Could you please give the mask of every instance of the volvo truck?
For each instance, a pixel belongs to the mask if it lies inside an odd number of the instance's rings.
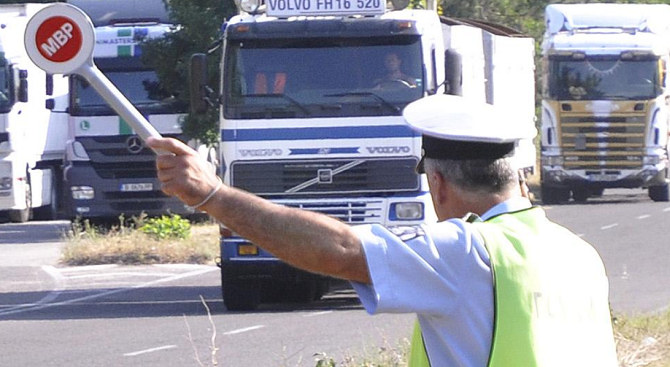
[[[407,104],[430,94],[451,93],[498,105],[506,105],[516,114],[513,123],[525,124],[534,130],[534,85],[533,40],[501,26],[446,18],[431,10],[387,10],[385,1],[302,2],[273,0],[263,3],[246,2],[238,4],[241,12],[225,24],[222,48],[221,94],[212,100],[220,102],[221,156],[223,178],[225,183],[287,206],[324,213],[351,225],[378,223],[394,230],[436,220],[425,177],[416,173],[415,168],[421,156],[421,137],[405,124],[401,112]],[[293,268],[222,226],[221,261],[223,300],[228,310],[250,310],[265,302],[315,300],[327,292],[330,279]],[[204,108],[206,57],[194,54],[192,66],[192,102],[194,111]],[[520,146],[516,156],[519,166],[531,171],[535,168],[535,147],[530,139]]]
[[[652,201],[668,201],[670,197],[668,185],[668,108],[667,67],[670,56],[670,5],[653,4],[556,4],[547,6],[545,14],[546,28],[542,46],[543,68],[543,87],[541,139],[541,193],[543,202],[549,204],[565,202],[571,198],[581,202],[610,188],[646,188]]]

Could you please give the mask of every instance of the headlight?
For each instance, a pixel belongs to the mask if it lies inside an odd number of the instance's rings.
[[[12,177],[4,177],[0,178],[0,190],[10,190],[12,187]]]
[[[405,203],[394,203],[391,205],[390,216],[390,220],[419,220],[423,219],[424,215],[424,208],[423,203],[419,202],[407,202]]]
[[[542,159],[544,165],[556,166],[560,166],[564,164],[564,160],[563,156],[543,156]]]
[[[90,200],[94,198],[95,197],[95,193],[93,188],[89,186],[75,186],[71,187],[72,198],[76,200]]]
[[[643,165],[656,165],[660,163],[661,159],[659,156],[653,155],[655,156],[644,156],[643,159]]]

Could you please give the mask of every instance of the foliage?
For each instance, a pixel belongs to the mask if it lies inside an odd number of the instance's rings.
[[[170,16],[173,22],[179,26],[176,30],[165,37],[146,41],[143,45],[143,62],[155,68],[162,85],[163,89],[172,91],[182,103],[188,104],[190,95],[189,88],[189,65],[190,57],[196,53],[207,53],[210,48],[221,39],[221,27],[224,21],[235,13],[235,6],[233,0],[169,0]],[[218,106],[216,105],[206,114],[201,116],[189,114],[184,121],[182,127],[184,133],[188,136],[199,140],[210,145],[218,143]],[[208,58],[209,72],[209,85],[214,92],[214,96],[218,95],[220,51],[210,53]]]
[[[218,226],[212,223],[191,226],[184,218],[179,220],[187,222],[189,229],[187,233],[182,233],[182,237],[169,237],[159,238],[151,234],[147,234],[137,229],[150,225],[151,219],[142,215],[128,220],[121,216],[118,223],[111,226],[102,224],[93,224],[88,220],[78,220],[72,223],[72,229],[66,236],[66,244],[62,251],[62,262],[70,266],[85,265],[110,264],[137,265],[135,264],[196,263],[210,263],[219,252],[219,245]]]
[[[147,222],[138,228],[140,231],[156,239],[179,238],[183,239],[188,237],[190,233],[190,222],[180,216],[175,214],[170,216],[164,215],[158,218],[151,218],[146,221]]]

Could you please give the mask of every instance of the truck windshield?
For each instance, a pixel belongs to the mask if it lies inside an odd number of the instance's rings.
[[[95,60],[98,66],[105,75],[123,94],[129,100],[143,113],[160,114],[181,113],[185,112],[185,105],[177,101],[176,97],[162,88],[155,72],[144,68],[133,68],[121,67],[124,63],[118,62],[107,67],[111,60],[119,60],[118,58],[101,61]],[[72,113],[79,114],[107,115],[114,113],[107,103],[82,77],[74,76],[71,82]]]
[[[229,41],[225,55],[224,82],[225,97],[223,103],[225,117],[234,119],[328,117],[399,115],[406,104],[420,98],[424,93],[423,70],[419,36],[395,36],[386,38],[288,39]]]
[[[560,100],[648,100],[659,96],[662,92],[659,74],[659,62],[657,58],[649,58],[629,60],[624,60],[617,58],[587,58],[583,60],[574,60],[568,57],[556,57],[549,60],[548,92],[551,99]]]

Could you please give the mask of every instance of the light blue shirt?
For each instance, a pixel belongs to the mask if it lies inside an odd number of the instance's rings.
[[[493,283],[489,257],[481,237],[470,224],[461,219],[452,219],[444,222],[414,227],[404,227],[389,230],[380,225],[358,226],[354,228],[362,241],[373,285],[351,282],[368,313],[416,313],[420,322],[428,355],[433,366],[487,366],[492,340],[494,314]],[[505,213],[531,208],[531,204],[527,199],[519,197],[508,200],[493,207],[482,216],[483,220]]]

